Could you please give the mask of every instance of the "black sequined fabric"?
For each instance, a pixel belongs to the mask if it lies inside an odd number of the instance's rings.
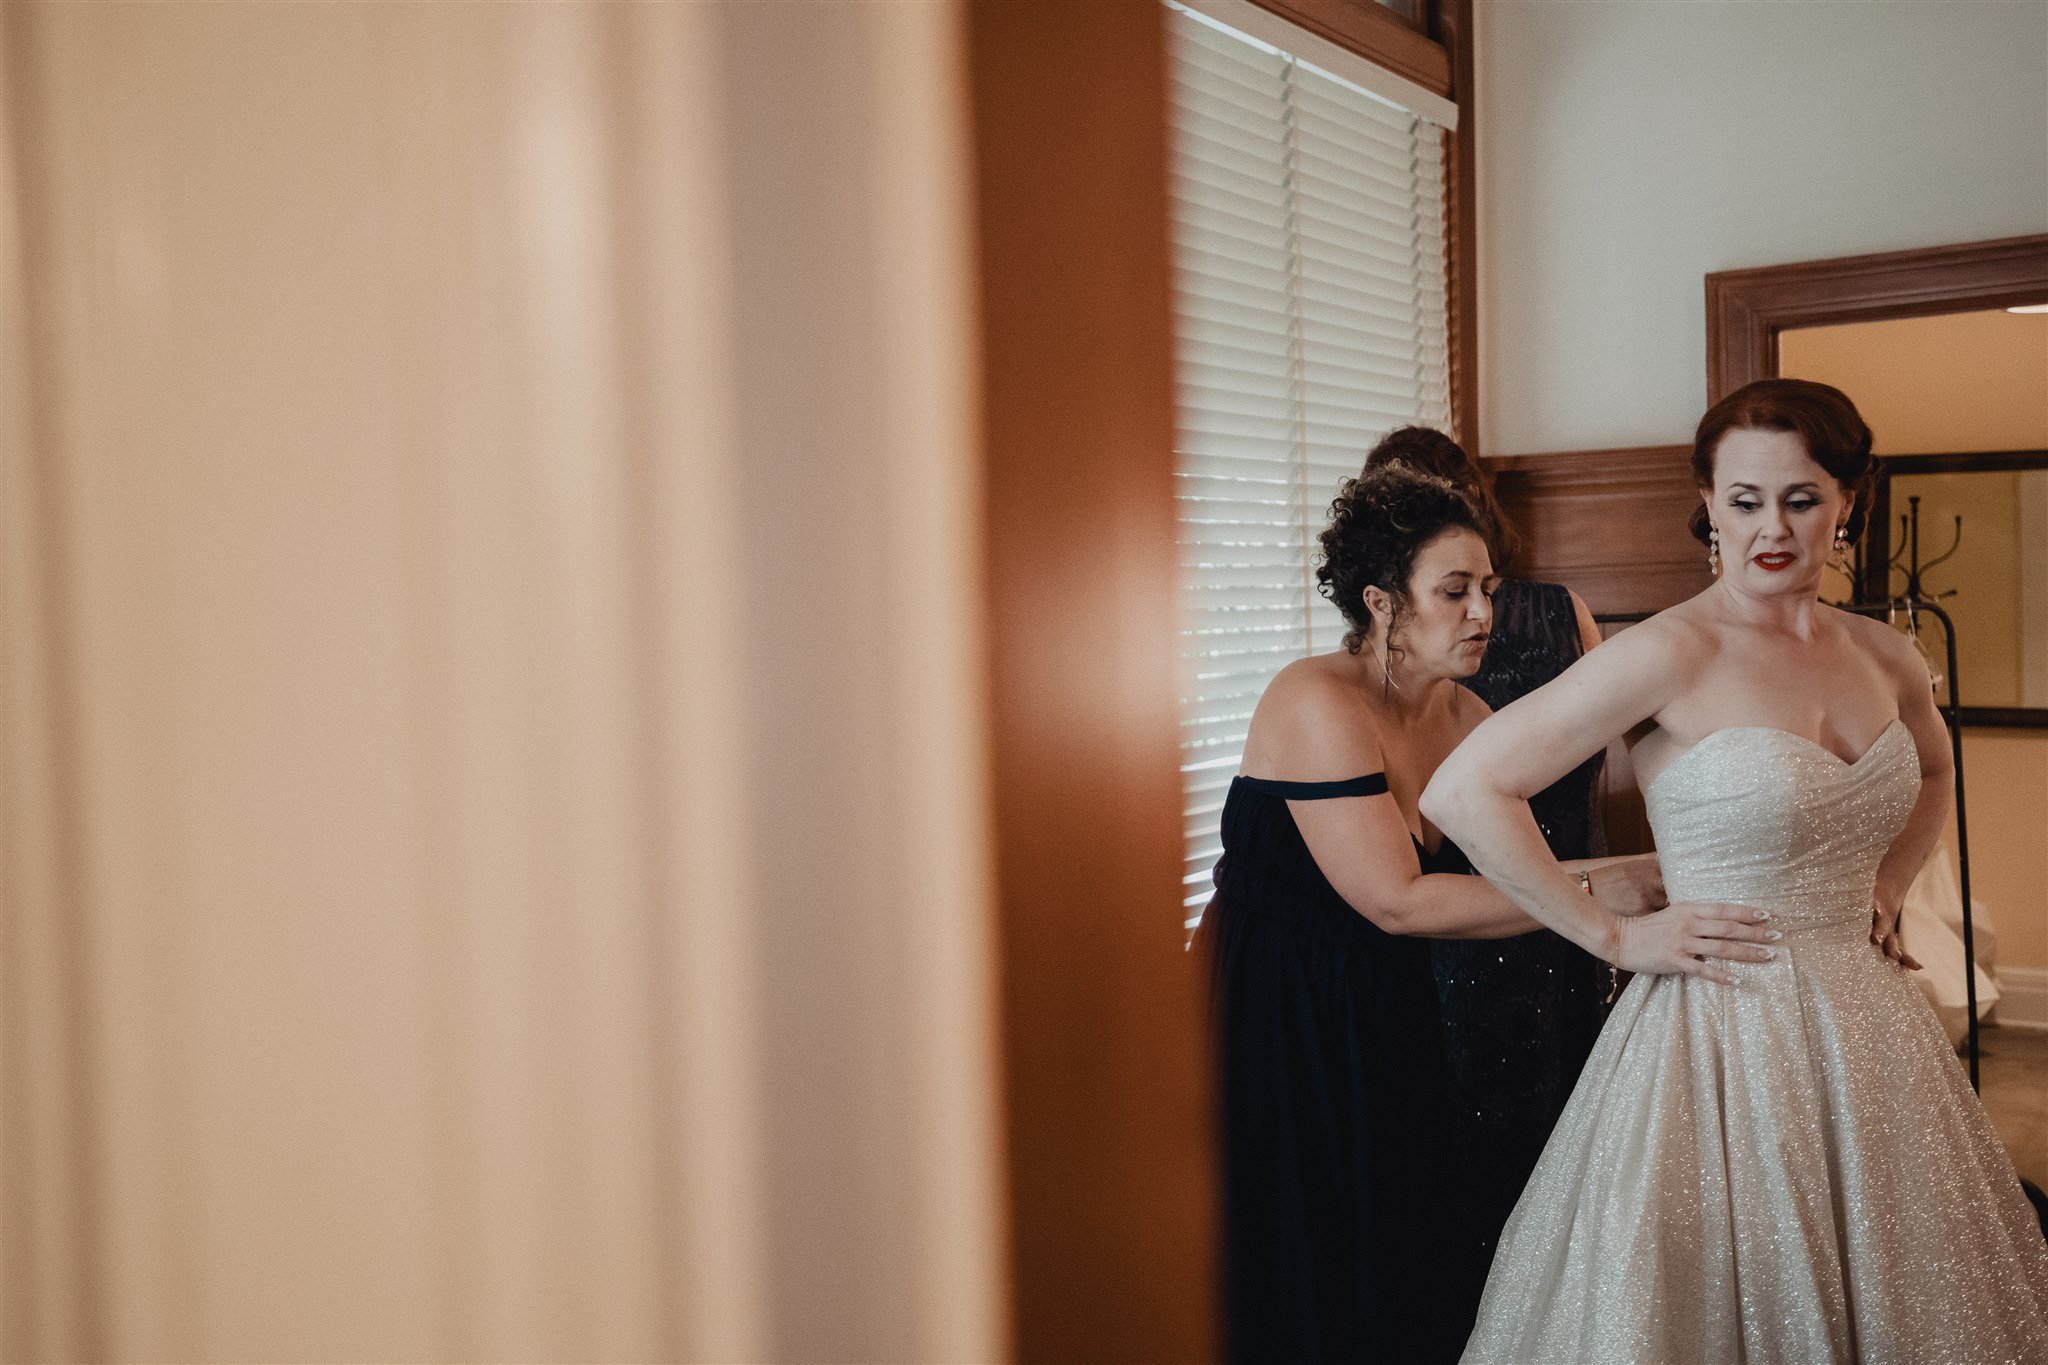
[[[1477,1205],[1475,1229],[1482,1265],[1489,1258],[1604,1023],[1610,979],[1604,964],[1553,932],[1546,930],[1494,941],[1434,941],[1430,948],[1440,1008],[1454,1118],[1454,1148]],[[1496,710],[1557,677],[1583,653],[1571,595],[1560,585],[1508,579],[1494,596],[1494,627],[1481,671],[1465,684]],[[1606,847],[1597,798],[1604,755],[1595,756],[1529,802],[1554,856],[1562,860],[1602,856]]]

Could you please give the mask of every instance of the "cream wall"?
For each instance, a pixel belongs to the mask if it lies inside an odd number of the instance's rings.
[[[1820,3],[1662,3],[1657,0],[1477,0],[1482,450],[1494,454],[1669,444],[1687,440],[1705,405],[1703,276],[1709,272],[2048,231],[2048,5],[2029,0],[1824,0]]]
[[[988,1360],[1005,1351],[988,972],[989,894],[966,116],[958,6],[12,4],[0,8],[0,485],[4,485],[0,1018],[0,1353],[10,1360]]]
[[[2038,730],[1972,730],[1964,730],[1965,793],[1971,832],[1973,897],[1986,904],[1997,930],[2000,973],[2016,968],[2048,979],[2048,814],[2048,735]],[[1953,820],[1946,838],[1954,846]],[[2048,1019],[2034,1017],[2030,1022],[2048,1025]]]

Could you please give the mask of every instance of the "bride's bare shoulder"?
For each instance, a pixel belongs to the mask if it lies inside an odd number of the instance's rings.
[[[1703,662],[1717,647],[1718,635],[1697,597],[1678,604],[1613,634],[1597,653],[1615,652],[1610,657],[1617,666],[1664,668],[1677,665],[1693,668]]]
[[[1888,671],[1917,681],[1926,671],[1925,663],[1907,636],[1883,620],[1826,606],[1830,620],[1861,650],[1865,652]]]

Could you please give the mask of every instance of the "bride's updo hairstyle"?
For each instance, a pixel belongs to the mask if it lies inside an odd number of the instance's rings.
[[[1697,486],[1705,491],[1714,488],[1714,455],[1722,439],[1731,431],[1748,429],[1792,432],[1800,437],[1810,457],[1831,475],[1855,500],[1845,529],[1850,540],[1860,539],[1865,527],[1870,490],[1875,476],[1871,431],[1845,393],[1827,384],[1790,378],[1756,380],[1730,393],[1707,411],[1697,429],[1690,466]],[[1691,533],[1703,544],[1710,540],[1710,519],[1705,504],[1694,507],[1690,522]]]
[[[1364,469],[1371,470],[1389,463],[1399,463],[1446,480],[1466,494],[1492,528],[1484,533],[1495,572],[1503,574],[1520,548],[1521,540],[1495,498],[1491,480],[1459,443],[1440,430],[1424,426],[1406,426],[1391,431],[1376,444],[1366,457]]]
[[[1402,463],[1387,463],[1344,481],[1331,507],[1331,523],[1321,534],[1316,574],[1319,592],[1339,608],[1351,628],[1343,640],[1346,650],[1356,655],[1373,633],[1374,621],[1362,598],[1367,586],[1380,587],[1394,602],[1393,624],[1397,626],[1409,605],[1408,586],[1417,553],[1444,530],[1463,527],[1487,538],[1487,519],[1470,498],[1447,480],[1415,470]]]

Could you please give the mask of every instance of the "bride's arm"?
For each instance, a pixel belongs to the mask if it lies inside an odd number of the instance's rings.
[[[1764,960],[1770,951],[1753,946],[1770,936],[1759,926],[1765,915],[1748,907],[1691,904],[1626,921],[1604,912],[1581,893],[1574,880],[1553,861],[1525,801],[1666,705],[1675,679],[1687,673],[1682,629],[1654,620],[1618,635],[1578,661],[1559,678],[1505,708],[1481,724],[1438,769],[1421,798],[1421,811],[1464,849],[1474,866],[1526,912],[1591,952],[1632,971],[1683,972],[1732,983],[1734,974],[1707,959]]]
[[[1878,866],[1871,938],[1893,960],[1915,969],[1920,965],[1906,954],[1894,931],[1908,890],[1939,841],[1954,796],[1955,782],[1950,736],[1934,700],[1924,661],[1906,638],[1888,626],[1869,621],[1867,635],[1876,643],[1887,669],[1899,684],[1899,713],[1914,742],[1919,762],[1921,781],[1918,796],[1907,821]]]

